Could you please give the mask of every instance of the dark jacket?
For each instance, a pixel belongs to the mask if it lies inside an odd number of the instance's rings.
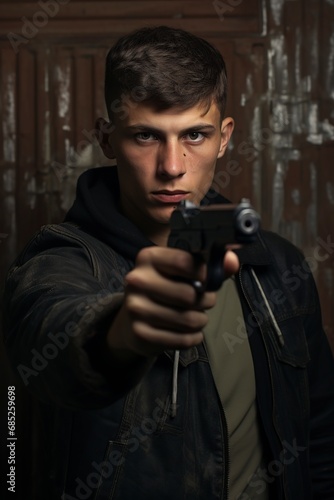
[[[93,356],[95,341],[105,330],[121,304],[124,276],[133,266],[136,255],[140,249],[151,244],[135,226],[118,211],[118,185],[116,169],[107,167],[87,171],[79,180],[76,201],[62,224],[45,226],[35,236],[15,262],[8,275],[4,302],[6,346],[12,362],[27,387],[39,400],[40,434],[35,448],[39,480],[33,498],[37,500],[53,499],[178,500],[227,499],[229,455],[224,412],[215,387],[204,344],[181,352],[178,383],[178,405],[175,418],[171,414],[171,392],[173,352],[166,351],[136,386],[131,385],[131,374],[121,380],[117,371],[106,380]],[[273,233],[262,231],[257,242],[238,251],[241,264],[237,282],[255,368],[257,400],[266,451],[266,466],[261,476],[253,479],[259,493],[266,483],[271,487],[270,499],[334,499],[334,368],[333,357],[323,330],[317,292],[312,276],[301,253],[293,245]],[[226,202],[218,195],[209,198],[216,202]],[[236,333],[235,342],[246,341]]]

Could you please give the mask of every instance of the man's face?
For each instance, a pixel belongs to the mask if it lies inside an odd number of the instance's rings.
[[[215,103],[208,109],[201,104],[187,110],[174,108],[164,111],[159,111],[144,103],[124,102],[122,117],[116,115],[113,122],[114,130],[110,133],[107,155],[115,157],[117,161],[121,196],[121,207],[126,216],[139,226],[145,234],[155,241],[159,232],[166,234],[171,213],[183,198],[199,204],[211,185],[215,170],[216,160],[224,154],[233,129],[233,120],[229,117],[221,123],[220,112]]]

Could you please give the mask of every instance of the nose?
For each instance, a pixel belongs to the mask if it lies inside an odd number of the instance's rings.
[[[181,144],[177,141],[167,141],[160,145],[158,156],[158,162],[157,169],[160,176],[171,178],[176,178],[181,176],[185,174],[186,170],[185,157],[184,149]]]

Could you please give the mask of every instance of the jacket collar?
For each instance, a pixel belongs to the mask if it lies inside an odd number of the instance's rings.
[[[241,264],[246,264],[256,266],[267,266],[273,263],[271,254],[266,247],[263,239],[263,235],[264,231],[260,230],[257,240],[253,243],[246,245],[239,249],[235,250],[235,252],[238,256],[239,260]]]

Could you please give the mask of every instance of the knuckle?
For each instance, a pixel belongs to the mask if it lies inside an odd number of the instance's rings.
[[[188,306],[192,306],[196,300],[197,298],[196,292],[194,288],[190,285],[189,285],[184,286],[183,284],[182,289],[180,289],[179,297],[178,301],[179,299],[184,305]]]
[[[147,334],[146,330],[145,325],[143,322],[138,320],[133,322],[132,327],[133,334],[136,340],[137,341],[141,341],[139,342],[146,340],[146,334]]]
[[[216,305],[217,295],[216,293],[212,292],[206,292],[203,298],[203,307],[206,308],[211,308],[215,306]]]
[[[125,305],[128,312],[132,315],[139,315],[142,309],[140,301],[140,298],[133,294],[130,294],[125,297]]]
[[[185,348],[190,348],[199,343],[199,340],[198,335],[202,335],[203,334],[199,331],[197,332],[192,333],[194,334],[184,334],[182,337],[182,347]]]
[[[196,331],[200,329],[203,324],[203,314],[199,312],[193,311],[186,311],[183,315],[183,322],[185,326],[189,329],[193,331]]]
[[[191,262],[191,257],[189,253],[183,250],[179,249],[174,249],[173,252],[173,259],[177,266],[181,268],[188,267]]]
[[[139,265],[145,264],[152,261],[154,254],[155,247],[145,247],[138,252],[136,259],[136,264]]]
[[[152,273],[151,273],[149,268],[148,267],[143,265],[139,268],[135,268],[126,275],[127,288],[128,287],[129,289],[129,287],[141,289],[145,287],[146,285],[152,281]]]

